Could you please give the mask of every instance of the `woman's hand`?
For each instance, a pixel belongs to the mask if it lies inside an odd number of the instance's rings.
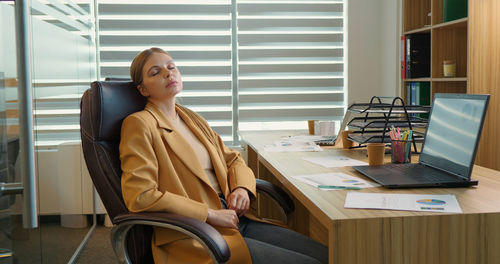
[[[238,229],[238,225],[239,219],[234,210],[226,209],[216,210],[208,208],[208,214],[206,222],[211,225],[214,226],[228,227],[231,228]]]
[[[250,199],[248,193],[248,191],[244,188],[240,187],[233,190],[233,191],[228,197],[227,201],[228,205],[228,209],[230,209],[235,210],[238,216],[242,216],[246,213],[249,208],[250,204]]]

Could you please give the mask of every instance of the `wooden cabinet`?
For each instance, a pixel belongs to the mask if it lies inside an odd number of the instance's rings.
[[[430,76],[425,78],[409,79],[402,79],[401,95],[406,98],[406,83],[413,81],[428,81],[431,85],[431,96],[436,93],[457,93],[490,94],[490,102],[481,138],[476,157],[476,164],[500,171],[500,140],[497,135],[500,130],[500,72],[500,0],[468,0],[468,16],[466,17],[443,23],[443,0],[401,0],[403,5],[402,14],[402,35],[427,32],[431,34],[431,51]],[[443,77],[443,60],[454,60],[456,64],[456,77]]]
[[[468,26],[468,18],[466,17],[447,22],[443,22],[443,0],[402,0],[403,8],[402,13],[403,28],[402,36],[406,36],[425,33],[430,35],[431,39],[430,44],[430,66],[429,76],[418,78],[402,79],[401,93],[408,103],[409,96],[407,93],[406,84],[410,82],[430,82],[430,87],[431,101],[435,93],[466,93],[468,78],[467,74],[468,58],[467,48]],[[443,61],[450,60],[455,62],[456,66],[456,76],[452,77],[445,77],[443,71]]]
[[[500,26],[500,1],[496,0],[469,0],[469,36],[468,40],[469,50],[469,55],[468,76],[469,74],[468,92],[476,94],[490,94],[490,101],[486,118],[476,158],[476,164],[497,170],[500,170],[500,141],[499,137],[500,125]]]

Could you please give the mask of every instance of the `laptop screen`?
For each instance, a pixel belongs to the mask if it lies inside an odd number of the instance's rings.
[[[488,103],[489,95],[451,94],[435,94],[425,138],[420,157],[420,162],[433,167],[441,169],[467,179],[469,179],[477,148]]]

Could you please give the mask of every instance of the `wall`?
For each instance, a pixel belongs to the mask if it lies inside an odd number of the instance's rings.
[[[400,91],[399,87],[400,75],[399,65],[400,61],[399,54],[400,54],[399,47],[400,33],[401,31],[399,25],[400,16],[399,9],[399,0],[382,0],[376,2],[382,2],[380,16],[381,40],[381,60],[383,63],[381,69],[381,94],[385,96],[392,96],[399,95]]]
[[[356,0],[348,0],[348,103],[359,102],[364,102],[370,99],[372,95],[395,96],[399,94],[398,84],[399,72],[398,62],[399,56],[398,44],[399,38],[399,0],[380,0],[376,1]]]

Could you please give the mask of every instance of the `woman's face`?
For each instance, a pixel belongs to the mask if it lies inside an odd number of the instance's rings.
[[[147,60],[142,70],[143,77],[143,81],[138,87],[138,88],[142,95],[148,98],[148,100],[155,102],[163,102],[174,99],[177,94],[182,91],[182,82],[181,75],[173,60],[169,55],[162,53],[153,53]]]

